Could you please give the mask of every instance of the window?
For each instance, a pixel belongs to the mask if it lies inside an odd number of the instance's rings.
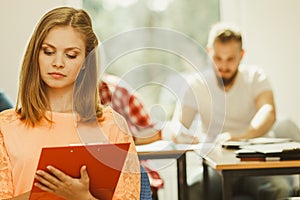
[[[163,31],[171,32],[191,39],[201,47],[205,47],[208,33],[210,26],[219,20],[219,0],[119,0],[83,0],[83,8],[89,12],[93,20],[93,26],[101,42],[104,43],[109,40],[124,36],[125,33],[131,33],[139,35],[133,30],[152,28]],[[139,93],[146,105],[150,108],[156,104],[160,104],[166,112],[163,117],[169,119],[172,115],[176,94],[167,87],[164,87],[164,82],[170,78],[170,74],[188,72],[193,70],[193,66],[185,59],[178,54],[158,48],[139,48],[120,55],[106,66],[102,71],[122,77],[132,83],[133,89]],[[171,41],[166,34],[166,38],[160,38],[162,42],[169,43],[168,45],[173,45],[179,41],[175,39]],[[134,35],[129,41],[125,41],[123,47],[134,41]],[[181,87],[180,82],[177,87]]]

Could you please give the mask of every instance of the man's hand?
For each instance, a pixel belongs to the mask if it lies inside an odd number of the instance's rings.
[[[229,132],[225,132],[220,134],[219,134],[216,139],[217,142],[221,144],[225,142],[225,141],[234,140],[235,140],[231,135]]]

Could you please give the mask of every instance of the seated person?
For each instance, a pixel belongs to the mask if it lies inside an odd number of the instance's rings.
[[[102,80],[99,84],[99,93],[102,105],[110,105],[114,110],[120,114],[126,119],[128,126],[130,130],[133,135],[134,141],[136,145],[140,145],[150,143],[162,139],[161,130],[156,128],[155,124],[151,123],[151,119],[145,107],[141,101],[136,94],[132,94],[129,90],[129,86],[125,86],[119,77],[113,75],[105,74],[102,78]],[[147,161],[140,162],[147,172],[148,173],[152,190],[156,190],[164,186],[164,182],[161,178],[158,172],[149,165]]]
[[[148,112],[143,104],[137,94],[132,94],[128,88],[130,86],[121,85],[121,80],[117,76],[111,75],[106,74],[102,79],[102,81],[99,85],[99,93],[102,105],[109,105],[126,119],[130,130],[134,137],[135,143],[137,145],[145,144],[153,142],[162,139],[161,130],[156,128],[155,124],[152,123],[150,116]]]
[[[209,56],[214,63],[210,66],[200,75],[195,74],[190,79],[191,87],[186,92],[181,101],[181,117],[178,119],[188,130],[196,117],[200,122],[201,130],[206,134],[202,141],[219,142],[227,140],[235,140],[248,139],[263,136],[271,129],[276,119],[276,113],[272,89],[267,77],[262,68],[257,66],[241,64],[241,61],[245,53],[242,44],[242,38],[241,33],[235,25],[223,23],[217,23],[210,31],[207,47],[207,51]],[[237,179],[234,186],[234,196],[247,194],[252,199],[270,199],[270,200],[288,197],[292,193],[290,185],[290,177],[282,176],[262,176],[260,177],[248,177],[244,179]],[[210,199],[221,199],[221,181],[219,176],[212,171],[213,177],[215,181],[213,184],[214,191],[209,192],[213,195]],[[193,192],[199,192],[201,188],[197,186]],[[201,173],[196,176],[201,177]]]

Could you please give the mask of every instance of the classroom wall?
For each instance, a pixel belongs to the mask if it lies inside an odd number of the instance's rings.
[[[298,80],[300,72],[299,62],[300,28],[299,22],[300,14],[300,0],[221,0],[221,19],[225,21],[232,21],[239,25],[242,29],[244,36],[244,41],[246,52],[243,62],[261,65],[265,70],[269,77],[274,90],[278,114],[290,117],[300,126],[300,92],[298,86]]]

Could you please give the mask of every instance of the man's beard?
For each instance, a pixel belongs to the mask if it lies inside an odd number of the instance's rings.
[[[220,77],[217,75],[218,84],[222,87],[225,87],[233,83],[238,73],[238,69],[237,69],[232,76],[228,78],[224,78]]]

